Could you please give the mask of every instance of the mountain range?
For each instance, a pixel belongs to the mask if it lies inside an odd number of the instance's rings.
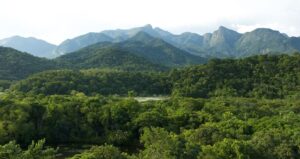
[[[212,33],[208,33],[201,35],[195,33],[187,32],[177,35],[173,34],[158,27],[154,28],[150,25],[128,29],[107,30],[97,33],[88,33],[71,39],[67,39],[57,46],[48,43],[44,41],[33,38],[24,38],[17,36],[1,40],[0,41],[0,45],[14,48],[18,50],[28,52],[37,56],[51,58],[55,57],[79,50],[90,45],[102,42],[118,43],[126,41],[138,34],[138,33],[143,32],[155,38],[160,39],[173,46],[191,54],[206,58],[240,58],[255,55],[280,52],[283,53],[291,53],[300,50],[300,37],[291,37],[277,31],[266,28],[259,28],[247,33],[242,34],[222,26]]]
[[[53,59],[40,58],[11,48],[4,47],[0,47],[0,80],[16,80],[24,78],[32,74],[46,70],[67,69],[79,70],[82,69],[112,69],[128,71],[164,71],[170,68],[179,67],[197,64],[205,63],[206,59],[189,53],[177,48],[170,44],[158,38],[153,37],[143,32],[136,33],[136,35],[125,41],[113,43],[111,42],[102,42],[87,46],[74,52],[63,55]]]

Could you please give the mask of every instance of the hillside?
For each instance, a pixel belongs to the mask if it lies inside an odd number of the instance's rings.
[[[130,71],[141,71],[145,70],[150,71],[159,71],[166,70],[166,67],[154,64],[141,57],[135,55],[127,51],[111,46],[105,44],[101,47],[99,49],[99,45],[93,45],[75,52],[65,55],[59,57],[54,60],[61,65],[61,67],[67,68],[78,69],[103,68],[116,69]]]
[[[197,97],[207,98],[217,96],[233,96],[244,97],[267,98],[286,98],[292,96],[299,96],[300,84],[300,54],[298,53],[291,56],[285,55],[264,55],[254,56],[243,59],[233,60],[234,59],[218,60],[210,60],[207,64],[179,70],[173,70],[170,75],[173,82],[173,94],[176,94],[180,96]]]
[[[11,48],[0,47],[0,79],[9,80],[16,80],[24,78],[32,74],[46,70],[53,69],[57,68],[56,67],[53,61],[33,56],[27,53],[24,53]]]

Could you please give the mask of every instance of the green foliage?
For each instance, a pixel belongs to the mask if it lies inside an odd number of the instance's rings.
[[[180,143],[178,141],[175,134],[169,134],[168,132],[161,128],[145,128],[144,131],[143,135],[141,136],[141,140],[145,147],[145,150],[141,153],[142,157],[140,158],[151,159],[160,159],[158,158],[168,159],[175,158],[179,155],[177,151],[179,151],[179,147],[178,147]]]
[[[71,144],[94,144],[99,145],[112,144],[120,150],[108,145],[94,148],[76,156],[78,158],[86,158],[101,155],[114,157],[115,154],[120,157],[133,158],[171,158],[180,159],[189,158],[193,159],[200,158],[286,158],[298,158],[300,150],[300,114],[299,100],[281,99],[271,100],[250,98],[222,97],[208,99],[180,98],[175,97],[162,101],[152,101],[140,103],[131,98],[104,97],[99,95],[87,96],[82,93],[73,91],[71,95],[53,95],[47,96],[41,95],[15,94],[7,93],[1,96],[0,109],[0,141],[4,144],[12,140],[25,146],[29,145],[30,152],[24,151],[24,155],[33,156],[47,154],[46,152],[40,153],[42,143],[31,144],[32,140],[44,138],[52,145]],[[12,152],[19,152],[18,148],[11,146]]]
[[[299,84],[300,80],[299,76],[300,68],[300,54],[296,54],[292,56],[285,55],[277,56],[264,55],[251,57],[245,59],[233,60],[229,59],[225,60],[211,60],[208,64],[188,68],[180,70],[175,70],[170,73],[172,84],[173,82],[173,94],[178,96],[199,97],[205,97],[226,96],[231,97],[236,96],[245,97],[268,98],[268,99],[281,98],[293,96],[300,90]]]
[[[132,71],[162,71],[168,68],[158,65],[154,64],[150,62],[146,59],[142,57],[137,56],[125,50],[123,50],[118,47],[104,47],[90,46],[79,51],[58,57],[55,61],[60,64],[62,68],[79,69],[104,68],[115,69],[119,70]]]
[[[12,81],[4,80],[0,80],[0,92],[4,91],[10,87],[12,83]]]
[[[94,70],[86,70],[81,72],[68,70],[62,70],[60,71],[53,71],[45,72],[37,74],[19,82],[11,88],[12,90],[36,94],[43,94],[47,95],[58,94],[69,94],[73,91],[83,92],[87,94],[99,93],[105,95],[111,95],[116,94],[126,96],[128,93],[128,91],[134,91],[136,94],[141,96],[146,95],[150,95],[169,94],[170,90],[170,84],[167,80],[166,75],[157,73],[130,72],[116,71]]]
[[[253,149],[250,144],[244,141],[242,141],[231,139],[226,139],[226,138],[222,141],[217,143],[212,146],[211,145],[205,146],[203,146],[202,150],[203,152],[197,157],[202,158],[213,158],[232,159],[245,159],[256,158],[256,153]]]
[[[54,159],[56,152],[58,151],[52,148],[44,148],[45,140],[40,140],[37,142],[32,142],[32,144],[28,146],[28,149],[26,150],[22,150],[20,146],[14,141],[12,141],[4,145],[0,145],[0,158],[3,159]]]
[[[103,146],[95,146],[91,148],[91,149],[84,152],[80,154],[76,155],[69,159],[124,159],[128,158],[126,156],[128,155],[121,153],[121,151],[119,149],[111,145],[105,145]]]

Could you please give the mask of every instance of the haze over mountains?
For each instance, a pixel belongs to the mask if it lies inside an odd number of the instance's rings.
[[[201,35],[194,33],[188,32],[176,35],[159,28],[154,28],[150,25],[129,29],[108,30],[97,33],[88,33],[71,39],[67,39],[57,46],[47,43],[44,41],[32,38],[13,37],[1,40],[0,45],[14,48],[18,50],[28,52],[36,56],[51,58],[55,57],[79,50],[83,48],[94,44],[103,42],[118,43],[123,42],[126,44],[129,39],[141,32],[147,33],[148,35],[161,40],[173,46],[191,54],[206,58],[236,58],[247,57],[253,55],[282,52],[280,53],[292,53],[300,50],[300,37],[289,37],[285,34],[266,28],[259,28],[247,33],[241,34],[235,31],[229,29],[222,26],[212,33],[208,33]],[[131,49],[139,49],[135,48],[131,47]],[[146,51],[149,49],[143,49]]]

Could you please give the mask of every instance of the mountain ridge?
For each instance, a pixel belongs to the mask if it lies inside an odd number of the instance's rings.
[[[48,57],[58,56],[79,50],[87,46],[102,42],[108,42],[117,43],[125,41],[131,38],[140,32],[145,32],[153,37],[161,39],[174,46],[191,54],[207,58],[239,58],[275,52],[290,53],[296,51],[300,51],[300,37],[290,37],[285,34],[278,31],[267,28],[258,28],[252,31],[248,32],[242,34],[228,28],[221,26],[214,32],[201,35],[190,32],[186,32],[179,34],[173,34],[158,27],[153,28],[153,26],[148,24],[144,26],[127,29],[106,30],[99,32],[92,32],[78,36],[74,38],[65,40],[55,48],[54,54],[42,56],[50,58]],[[18,50],[24,51],[15,47],[12,47]],[[36,55],[30,51],[25,51]],[[4,40],[0,40],[0,43]]]
[[[191,54],[203,57],[214,58],[229,58],[227,57],[235,58],[244,57],[261,54],[270,53],[274,51],[277,52],[287,52],[300,51],[300,46],[298,46],[299,37],[290,37],[285,34],[279,32],[271,29],[261,28],[256,29],[250,32],[242,34],[228,28],[221,26],[215,31],[211,33],[207,33],[202,35],[195,33],[189,32],[185,32],[181,34],[174,34],[157,27],[153,28],[150,24],[145,26],[128,29],[107,30],[97,33],[98,35],[105,34],[113,39],[106,41],[115,42],[120,42],[125,41],[131,38],[139,32],[143,31],[156,38],[159,38],[170,44]],[[287,50],[274,48],[275,49],[268,49],[268,47],[255,50],[254,48],[250,49],[250,53],[248,47],[244,46],[241,42],[241,38],[245,38],[245,36],[251,36],[247,38],[249,38],[255,43],[261,43],[261,41],[255,41],[258,39],[252,38],[254,33],[255,35],[257,30],[261,30],[263,37],[264,32],[268,32],[272,31],[272,34],[279,34],[284,37],[281,41],[277,41],[275,46],[287,45],[281,42],[286,41],[294,44],[288,44],[292,46],[287,48]],[[264,41],[264,43],[268,43],[268,41]],[[291,47],[296,48],[291,50]]]

